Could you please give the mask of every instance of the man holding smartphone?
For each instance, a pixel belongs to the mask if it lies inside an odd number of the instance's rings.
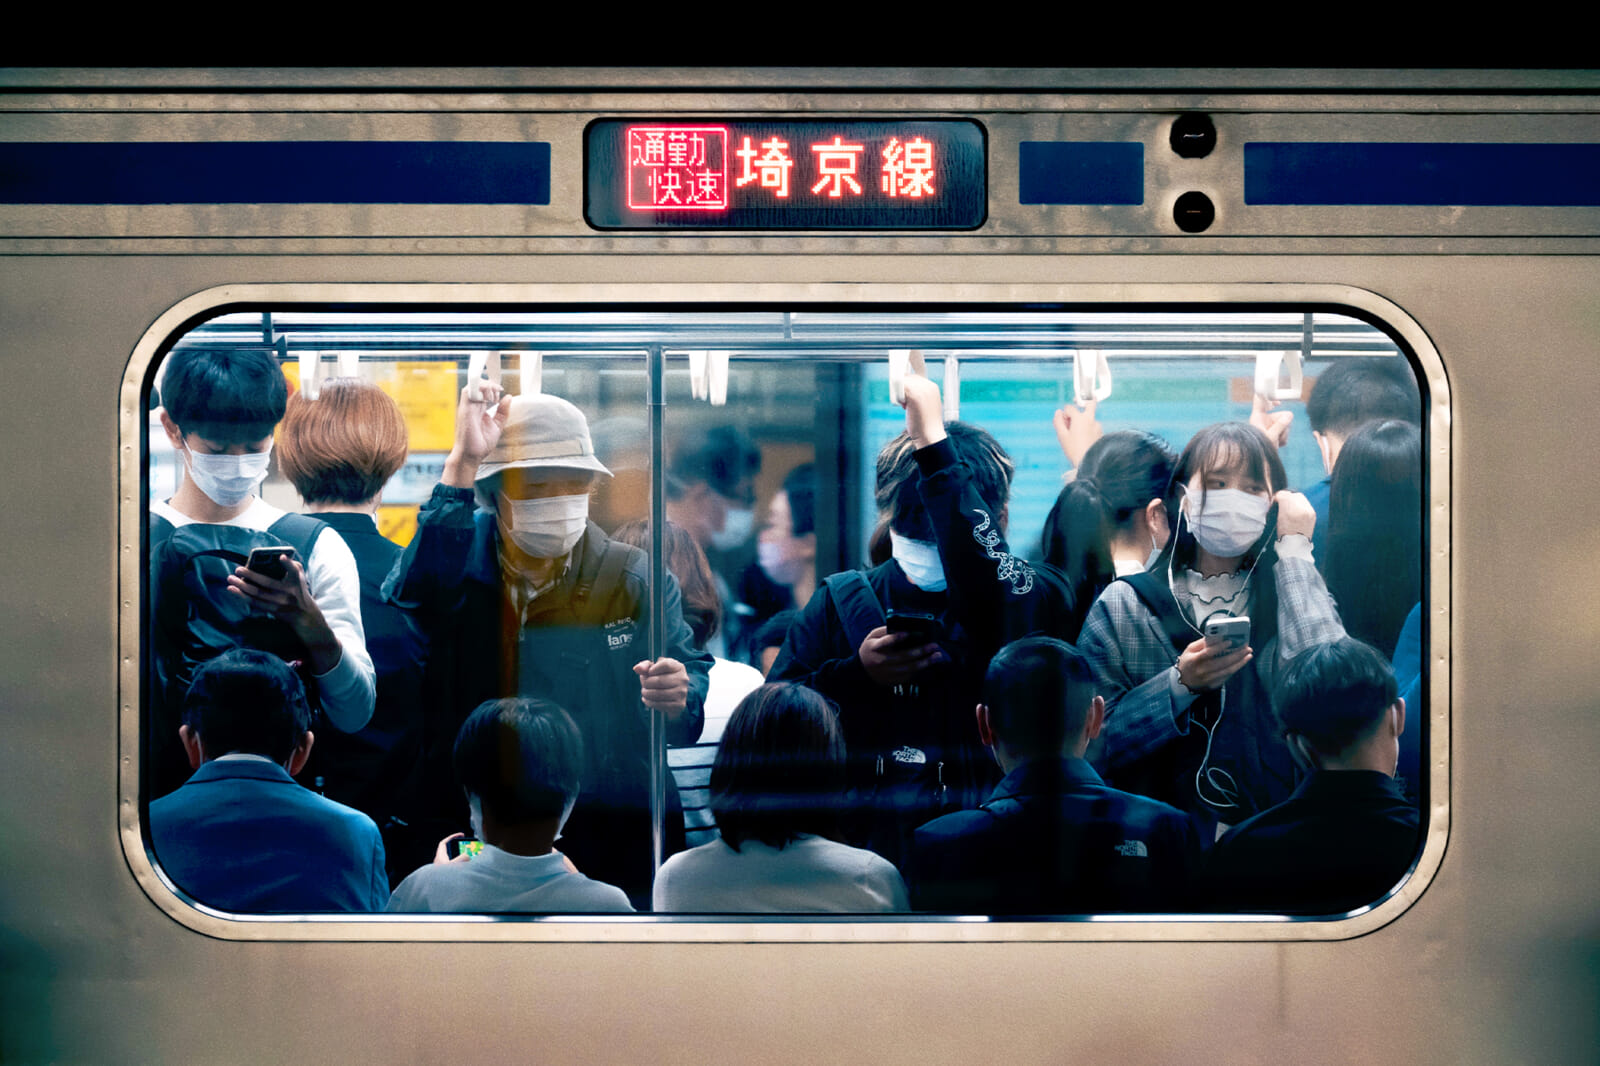
[[[248,550],[285,543],[295,531],[308,543],[308,550],[278,553],[281,579],[241,564],[225,575],[206,574],[204,589],[184,586],[190,596],[239,598],[252,617],[271,618],[287,627],[303,650],[305,671],[315,682],[320,707],[332,726],[347,733],[361,729],[373,714],[376,675],[366,647],[359,605],[359,579],[353,555],[343,540],[309,519],[293,524],[286,512],[263,501],[256,490],[268,471],[274,429],[284,415],[288,386],[275,360],[263,351],[193,348],[172,353],[162,371],[160,422],[180,461],[181,477],[172,499],[150,504],[152,557],[162,566],[158,547],[187,526],[222,526],[252,533]],[[186,763],[176,743],[178,691],[159,693],[152,717],[152,764],[146,767],[153,799],[183,783]],[[159,619],[183,605],[158,602],[168,584],[160,573],[152,574],[153,614]],[[158,675],[182,674],[176,663],[158,663]],[[158,634],[158,654],[190,655],[164,644]]]
[[[941,815],[977,805],[999,776],[977,733],[973,715],[985,669],[1010,623],[974,613],[972,603],[1035,588],[1036,576],[1027,564],[1006,552],[1002,534],[1013,463],[998,442],[983,429],[960,422],[943,424],[937,387],[919,374],[907,375],[907,431],[887,444],[877,459],[876,503],[888,518],[892,557],[876,568],[833,575],[822,584],[793,624],[768,679],[799,681],[835,701],[848,750],[846,842],[875,851],[903,869],[909,859],[914,828]],[[930,470],[960,469],[960,497],[970,494],[972,507],[959,513],[951,501],[929,492]],[[943,542],[957,540],[971,546],[981,563],[947,552]]]

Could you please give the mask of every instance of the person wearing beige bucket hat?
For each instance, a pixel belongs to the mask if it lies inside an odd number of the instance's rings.
[[[450,705],[430,746],[434,779],[449,782],[448,753],[457,727],[481,701],[508,696],[540,696],[557,702],[578,721],[585,749],[582,791],[558,847],[590,878],[621,887],[641,910],[648,907],[653,872],[649,799],[649,714],[662,714],[669,744],[693,744],[701,733],[711,657],[698,647],[682,615],[680,590],[669,573],[665,590],[664,655],[653,662],[645,658],[649,568],[646,553],[610,539],[588,516],[589,492],[611,473],[595,455],[586,418],[574,404],[550,395],[509,396],[487,381],[462,389],[455,440],[439,484],[420,512],[416,535],[384,585],[387,596],[416,608],[430,634],[433,675]],[[664,854],[684,847],[682,812],[669,788]],[[467,824],[465,800],[446,785],[441,791],[460,825]]]

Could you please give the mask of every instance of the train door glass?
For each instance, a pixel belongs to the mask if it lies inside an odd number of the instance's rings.
[[[1424,405],[1412,366],[1386,331],[1329,311],[809,308],[333,311],[287,307],[221,314],[179,337],[154,377],[148,438],[151,561],[141,777],[156,860],[186,896],[230,914],[374,909],[394,889],[391,908],[533,913],[645,909],[684,914],[837,911],[1012,916],[1209,912],[1338,915],[1377,902],[1402,879],[1420,847],[1417,811],[1427,809],[1422,671]],[[252,635],[272,605],[294,635],[317,719],[309,758],[280,758],[306,787],[370,817],[387,852],[386,884],[361,903],[251,894],[256,886],[183,879],[201,838],[181,832],[187,749],[176,742],[186,686],[202,660]],[[301,536],[271,524],[280,512],[318,511],[354,551],[347,564],[318,539],[308,550],[313,612],[273,585],[221,636],[172,608],[171,597],[203,595],[240,608],[187,554],[191,582],[175,581],[171,529],[199,499],[189,542],[216,521],[250,527],[229,550]],[[268,365],[295,394],[278,428],[232,448],[214,422],[267,417],[231,409],[206,419],[177,391],[200,377],[183,366],[207,366],[213,405],[222,379]],[[490,841],[477,872],[550,847],[554,845],[591,880],[524,894],[430,861],[456,832]],[[1326,805],[1331,781],[1390,843],[1381,857],[1332,835],[1268,870]],[[205,454],[249,451],[276,438],[258,500],[225,507],[195,490],[251,463]],[[374,439],[391,408],[409,435],[409,452],[385,457]],[[515,396],[495,416],[461,392],[471,380]],[[375,665],[376,710],[365,726],[359,677],[362,656]],[[205,425],[175,449],[167,425],[178,408]],[[325,600],[343,565],[360,591]],[[345,652],[319,648],[317,614]],[[1390,712],[1394,682],[1410,713]],[[272,401],[246,388],[243,408]],[[365,649],[350,643],[359,613]]]

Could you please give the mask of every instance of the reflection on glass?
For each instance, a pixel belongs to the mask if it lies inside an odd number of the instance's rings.
[[[180,337],[169,365],[188,351],[251,353],[280,367],[300,409],[333,413],[336,365],[400,414],[409,444],[355,517],[318,499],[278,428],[277,463],[237,514],[187,515],[197,526],[235,525],[262,539],[279,515],[309,511],[325,524],[300,593],[269,585],[242,614],[302,629],[317,745],[299,784],[364,815],[381,831],[391,887],[422,864],[453,861],[460,833],[507,857],[479,865],[476,876],[526,878],[546,839],[591,880],[620,888],[639,911],[652,903],[651,715],[665,731],[664,854],[718,841],[712,771],[725,724],[762,679],[800,682],[829,700],[845,745],[845,785],[834,801],[834,837],[899,869],[914,907],[938,913],[1049,914],[1245,910],[1322,915],[1377,901],[1415,854],[1421,803],[1422,403],[1412,369],[1381,330],[1339,315],[973,310],[318,312],[280,309],[271,318],[281,346],[264,346],[261,314],[225,315]],[[464,794],[454,763],[457,732],[475,707],[505,697],[542,697],[572,717],[583,745],[577,801],[537,833],[514,825],[539,781],[537,745],[508,746],[495,794]],[[206,657],[181,620],[189,601],[226,598],[229,573],[255,545],[239,543],[232,559],[174,582],[169,557],[153,552],[148,649],[146,801],[177,791],[186,773],[157,771],[178,750],[167,660]],[[162,416],[186,400],[165,390],[151,401],[151,532],[194,493],[215,439],[168,433]],[[371,720],[341,712],[339,685],[364,654],[376,667]],[[1079,352],[1103,353],[1111,393],[1080,402],[1073,364]],[[374,435],[375,419],[356,416],[314,458],[330,465]],[[361,643],[336,669],[309,606]],[[652,648],[650,557],[665,559],[664,610]],[[1309,870],[1325,885],[1348,873],[1362,898],[1300,894]],[[1299,397],[1280,397],[1274,367],[1286,359],[1305,367]],[[648,405],[651,351],[664,353],[664,409]],[[211,651],[253,640],[237,622],[215,633]],[[1389,680],[1343,643],[1347,635],[1371,645]],[[661,491],[669,528],[650,529],[651,492]],[[653,455],[651,420],[660,418],[665,448]],[[244,417],[218,405],[213,423]]]

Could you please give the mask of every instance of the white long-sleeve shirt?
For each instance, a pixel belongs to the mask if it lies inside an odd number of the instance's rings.
[[[366,725],[372,716],[375,697],[375,670],[366,646],[360,606],[360,581],[355,559],[345,541],[332,529],[319,536],[305,565],[310,592],[342,649],[340,661],[325,674],[316,675],[322,708],[332,726],[346,732],[356,732]],[[286,512],[255,496],[245,511],[223,524],[264,532]],[[176,529],[196,521],[163,501],[151,503],[150,511],[170,521]]]

